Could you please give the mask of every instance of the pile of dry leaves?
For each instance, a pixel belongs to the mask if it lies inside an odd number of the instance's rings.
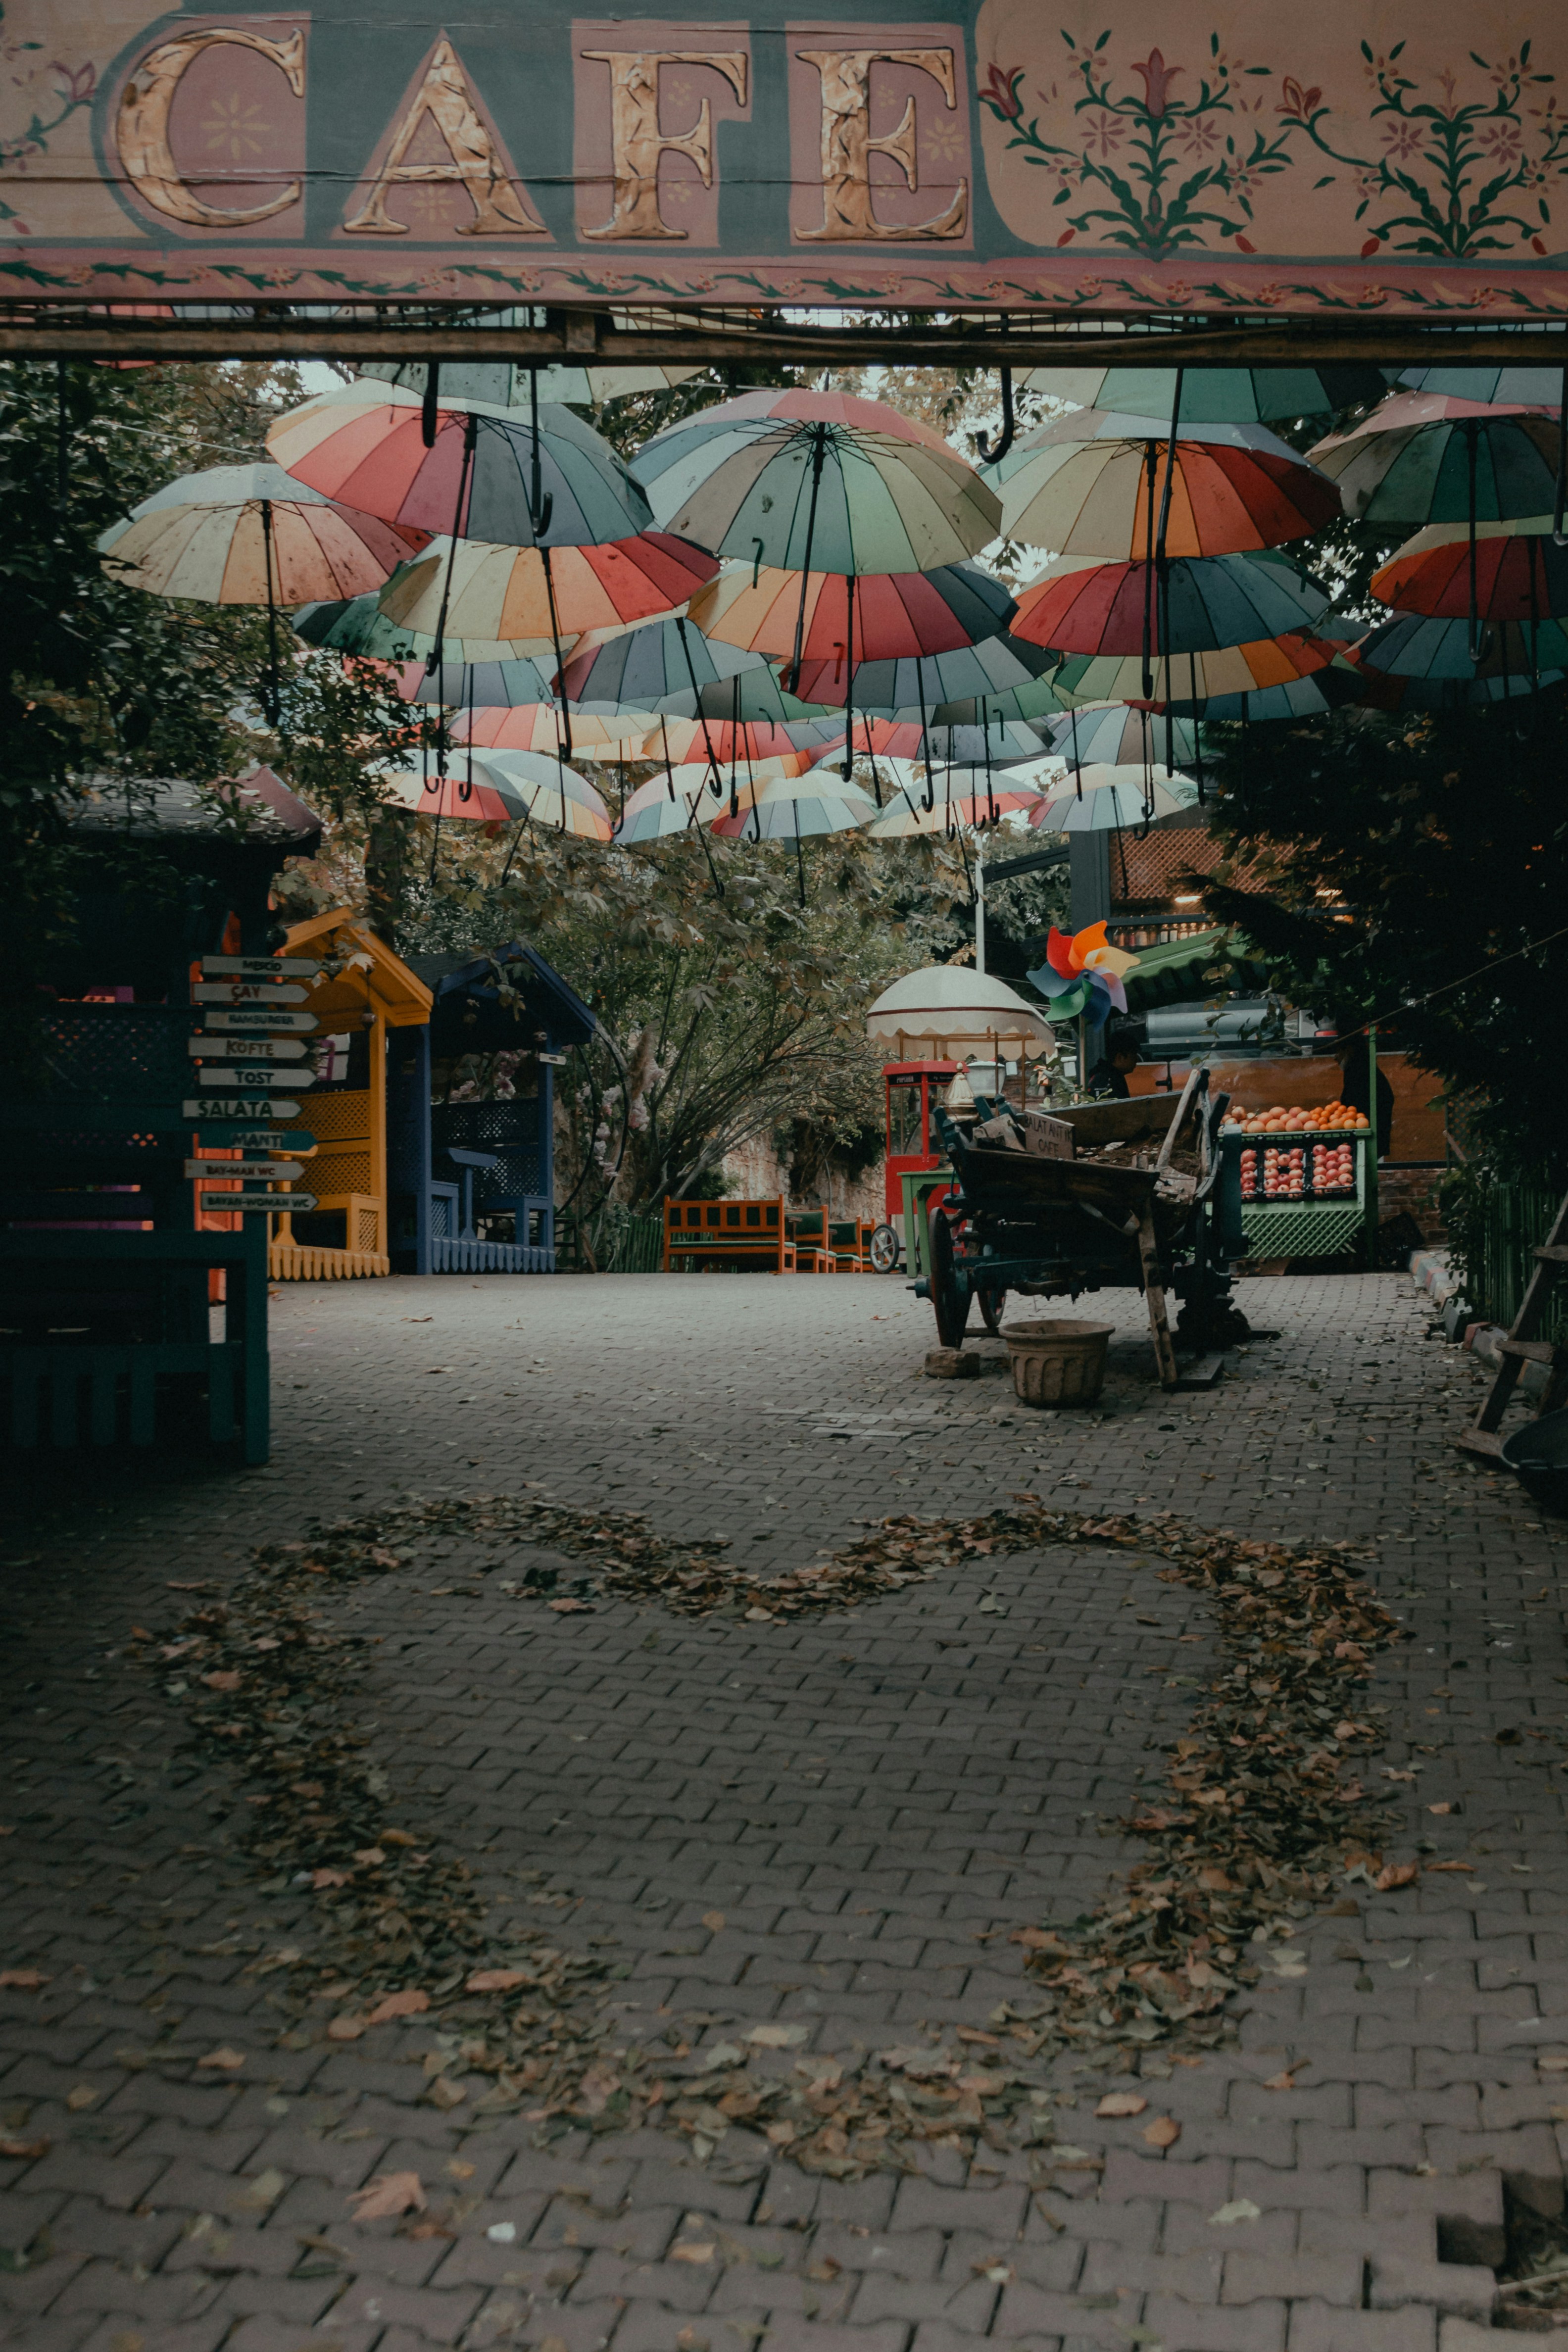
[[[1381,1885],[1405,1883],[1414,1866],[1380,1867],[1377,1814],[1355,1771],[1380,1735],[1354,1714],[1352,1694],[1399,1628],[1361,1584],[1347,1548],[1258,1544],[1188,1528],[1168,1513],[1142,1521],[1048,1511],[1033,1499],[968,1520],[890,1519],[814,1567],[765,1580],[725,1562],[721,1544],[667,1542],[639,1515],[591,1513],[516,1497],[419,1502],[265,1549],[226,1602],[202,1605],[161,1645],[142,1636],[174,1696],[194,1691],[196,1731],[252,1783],[250,1852],[276,1885],[314,1890],[320,1937],[310,1957],[288,1948],[258,1965],[289,1972],[290,2004],[300,2017],[328,1990],[337,2006],[326,2033],[348,2041],[384,2021],[429,2014],[429,2097],[469,2116],[521,2111],[542,2131],[668,2123],[706,2155],[731,2126],[742,2126],[809,2168],[846,2177],[904,2163],[911,2141],[1039,2147],[1047,2170],[1094,2163],[1081,2151],[1053,2147],[1045,2067],[1060,2049],[1216,2040],[1226,2002],[1348,1868]],[[673,2032],[663,2050],[634,2044],[609,2006],[614,1961],[553,1947],[542,1932],[491,1937],[471,1874],[432,1836],[389,1822],[385,1782],[352,1714],[365,1637],[340,1630],[321,1607],[342,1586],[478,1548],[502,1567],[510,1545],[550,1546],[584,1559],[589,1591],[757,1623],[849,1607],[999,1553],[1090,1542],[1162,1555],[1161,1576],[1203,1591],[1216,1610],[1226,1661],[1173,1758],[1169,1798],[1124,1824],[1156,1850],[1132,1872],[1121,1898],[1067,1934],[1022,1930],[1039,1988],[956,2034],[957,2048],[890,2049],[857,2061],[795,2052],[809,2029],[782,2021],[693,2052]],[[549,1592],[547,1574],[525,1580],[526,1591]]]

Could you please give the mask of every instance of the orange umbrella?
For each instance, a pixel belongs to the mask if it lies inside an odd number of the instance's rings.
[[[437,540],[418,558],[403,565],[382,592],[381,609],[395,624],[443,640],[447,636],[541,650],[591,630],[615,632],[684,608],[691,595],[717,573],[717,560],[666,532],[653,531],[601,545],[538,550],[472,541]]]

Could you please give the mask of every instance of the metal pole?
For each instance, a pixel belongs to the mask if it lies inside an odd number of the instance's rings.
[[[985,842],[984,835],[977,839],[974,871],[975,897],[975,967],[977,974],[984,976],[986,970],[984,876],[984,857]]]
[[[1369,1129],[1364,1191],[1365,1238],[1368,1271],[1376,1271],[1379,1226],[1379,1193],[1378,1163],[1379,1134],[1377,1110],[1378,1055],[1375,1024],[1369,1024],[1367,1034],[1369,1100]]]

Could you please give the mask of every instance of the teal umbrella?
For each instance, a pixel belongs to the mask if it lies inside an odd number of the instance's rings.
[[[1257,368],[1192,367],[1182,370],[1180,421],[1250,423],[1333,412],[1381,397],[1385,384],[1380,370],[1369,364],[1347,363],[1311,367],[1285,366]],[[1177,390],[1178,371],[1173,368],[1084,367],[1073,368],[1041,366],[1028,372],[1022,387],[1051,395],[1078,406],[1170,420]]]

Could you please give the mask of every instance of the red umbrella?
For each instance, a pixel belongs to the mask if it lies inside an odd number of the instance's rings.
[[[856,575],[815,571],[805,577],[781,568],[741,566],[727,572],[695,600],[691,617],[710,637],[780,660],[792,656],[799,625],[803,656],[814,664],[827,663],[840,679],[852,646],[857,662],[910,657],[954,650],[1003,630],[1016,606],[1001,583],[968,565],[949,565],[926,572]]]
[[[1163,565],[1097,562],[1071,557],[1058,559],[1022,593],[1011,634],[1037,646],[1096,656],[1141,654],[1146,662],[1162,652],[1186,653],[1250,643],[1289,632],[1310,629],[1330,608],[1329,594],[1290,561],[1276,551],[1172,560]]]
[[[437,642],[450,637],[541,650],[563,650],[564,642],[592,629],[614,631],[679,608],[717,572],[715,558],[666,532],[645,532],[619,541],[548,551],[470,541],[436,541],[421,557],[404,565],[382,591],[381,609],[394,623]]]
[[[1549,516],[1511,522],[1478,522],[1473,534],[1463,525],[1433,525],[1413,536],[1372,578],[1371,591],[1379,600],[1400,610],[1447,619],[1471,617],[1498,622],[1528,622],[1568,615],[1568,551],[1555,545]]]

